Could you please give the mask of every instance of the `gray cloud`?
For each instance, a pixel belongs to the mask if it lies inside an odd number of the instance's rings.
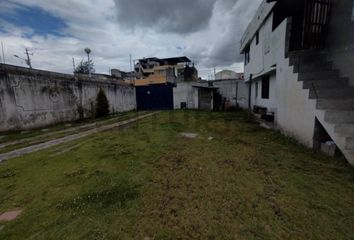
[[[100,5],[93,1],[71,0],[59,1],[37,0],[7,0],[6,10],[0,9],[0,13],[4,11],[9,12],[16,12],[19,7],[38,7],[52,15],[65,20],[67,27],[63,30],[66,37],[44,36],[29,34],[34,30],[11,24],[7,22],[0,22],[1,27],[5,30],[0,32],[0,40],[4,42],[7,62],[13,64],[20,64],[19,60],[13,57],[13,54],[21,54],[25,47],[30,48],[35,54],[33,61],[34,66],[43,69],[67,72],[72,72],[72,56],[78,61],[85,56],[82,48],[89,47],[93,50],[92,56],[95,60],[96,70],[105,73],[110,68],[119,68],[123,70],[130,70],[129,55],[132,54],[134,59],[145,57],[170,57],[180,55],[186,55],[196,62],[202,76],[206,77],[211,68],[215,66],[219,70],[223,69],[242,70],[242,58],[239,54],[239,42],[245,28],[253,16],[261,0],[120,0],[100,0]],[[137,31],[128,31],[133,28]]]
[[[231,15],[230,22],[227,29],[219,41],[214,44],[212,48],[210,53],[210,57],[204,62],[208,67],[220,65],[227,66],[232,64],[236,62],[243,62],[243,56],[239,53],[240,45],[240,40],[248,24],[251,20],[261,0],[229,0],[229,3],[233,1],[236,5],[230,10],[228,14]]]
[[[118,14],[118,20],[121,25],[131,28],[142,27],[152,28],[158,31],[168,33],[192,33],[208,26],[209,22],[212,17],[215,1],[215,0],[156,0],[115,0]]]
[[[191,41],[185,53],[204,67],[223,66],[228,66],[238,62],[242,62],[242,57],[239,53],[239,43],[243,33],[259,4],[261,0],[177,0],[151,0],[147,1],[135,0],[115,0],[117,11],[117,17],[119,24],[127,28],[134,29],[151,29],[163,34],[169,34],[171,33],[183,36],[188,35],[187,40]],[[199,34],[202,32],[206,32],[206,34]]]

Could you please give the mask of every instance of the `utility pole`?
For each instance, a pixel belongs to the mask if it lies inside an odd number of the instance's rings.
[[[2,59],[4,64],[6,64],[5,60],[5,56],[4,51],[3,42],[1,42],[2,52],[3,59],[2,57]]]
[[[25,52],[27,56],[27,61],[26,59],[27,65],[28,65],[30,69],[32,69],[31,60],[29,56],[30,55],[28,49],[26,48],[25,50],[27,51]],[[33,56],[33,53],[32,54]]]
[[[72,58],[73,67],[73,71],[75,74],[76,67],[75,60],[76,59]]]
[[[216,67],[214,67],[214,80],[216,80]]]
[[[130,53],[130,72],[132,72],[132,55]]]
[[[130,72],[129,74],[130,78],[129,76],[130,83],[132,80],[132,55],[131,54],[129,55],[130,59]]]
[[[84,50],[87,55],[88,59],[88,63],[87,66],[88,64],[89,77],[91,77],[91,70],[90,57],[91,49],[89,48],[85,48],[85,50]]]
[[[28,68],[32,69],[31,58],[30,60],[30,55],[33,56],[33,53],[30,53],[28,49],[26,47],[25,49],[25,53],[27,58],[26,59],[22,58],[17,55],[12,55],[15,57],[24,61],[25,61],[25,63],[30,67]]]

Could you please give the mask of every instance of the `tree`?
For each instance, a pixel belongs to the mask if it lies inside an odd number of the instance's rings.
[[[91,60],[85,61],[81,60],[80,64],[75,68],[75,72],[73,73],[80,74],[88,74],[93,73],[95,72],[94,65],[93,61]]]
[[[110,111],[109,110],[109,103],[105,93],[101,88],[100,91],[98,93],[96,101],[96,114],[95,112],[96,118],[100,118],[108,116]]]

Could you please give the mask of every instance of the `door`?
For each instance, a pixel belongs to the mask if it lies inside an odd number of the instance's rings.
[[[200,110],[211,111],[212,109],[212,93],[210,89],[206,88],[199,88],[199,108]]]

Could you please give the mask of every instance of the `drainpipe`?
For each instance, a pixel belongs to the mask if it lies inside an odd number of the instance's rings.
[[[249,83],[249,90],[248,99],[249,97],[248,102],[248,120],[252,119],[251,118],[252,112],[251,108],[252,108],[251,104],[251,100],[252,84],[252,80],[253,76],[254,75],[250,74]]]
[[[238,82],[236,79],[236,94],[235,98],[237,99],[235,99],[236,105],[235,106],[238,111]]]

